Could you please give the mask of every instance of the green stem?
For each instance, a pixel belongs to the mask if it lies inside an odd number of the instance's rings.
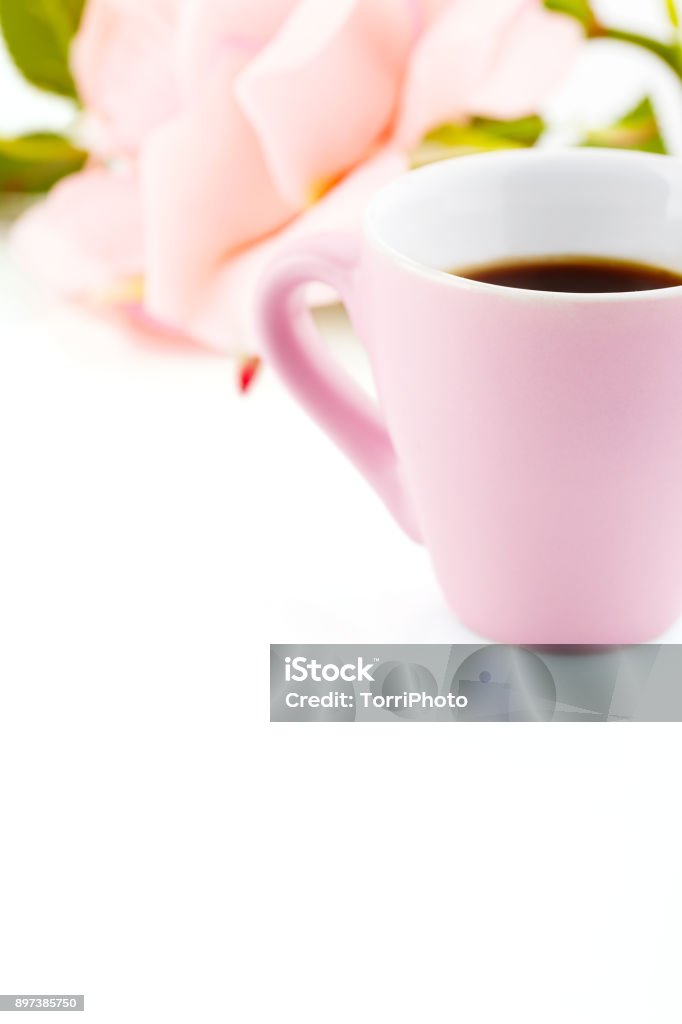
[[[606,38],[627,43],[649,51],[664,61],[675,73],[682,80],[682,48],[677,41],[666,43],[632,32],[598,25],[594,27],[591,33],[592,38]]]

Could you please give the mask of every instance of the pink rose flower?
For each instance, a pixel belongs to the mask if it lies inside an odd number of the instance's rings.
[[[139,314],[216,349],[244,353],[258,347],[251,323],[251,298],[262,267],[287,240],[309,233],[358,227],[369,196],[382,184],[407,168],[409,151],[436,125],[474,115],[508,118],[532,114],[566,70],[581,36],[577,21],[546,11],[538,0],[220,0],[89,0],[73,51],[73,71],[87,111],[93,157],[87,169],[63,181],[19,222],[13,235],[17,251],[27,264],[65,293],[80,300],[98,297],[129,304]]]

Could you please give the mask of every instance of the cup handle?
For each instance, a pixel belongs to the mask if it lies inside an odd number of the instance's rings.
[[[377,406],[330,357],[322,344],[300,292],[306,284],[325,283],[338,292],[353,321],[357,324],[359,244],[352,236],[326,235],[296,243],[279,256],[266,274],[257,302],[257,314],[265,355],[307,412],[341,449],[376,491],[403,530],[415,541],[421,540],[414,515],[406,495],[395,450]]]

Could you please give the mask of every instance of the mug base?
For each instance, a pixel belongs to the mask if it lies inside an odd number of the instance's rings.
[[[451,603],[450,607],[458,619],[467,629],[481,637],[484,642],[542,649],[580,648],[596,650],[653,643],[660,639],[677,621],[677,614],[656,622],[629,623],[617,626],[611,624],[598,626],[593,623],[565,625],[508,621],[495,623],[484,616],[465,615]]]

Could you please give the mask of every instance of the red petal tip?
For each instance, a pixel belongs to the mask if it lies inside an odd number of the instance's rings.
[[[247,394],[259,372],[263,361],[257,356],[253,356],[242,360],[239,365],[238,372],[238,387],[241,394]]]

